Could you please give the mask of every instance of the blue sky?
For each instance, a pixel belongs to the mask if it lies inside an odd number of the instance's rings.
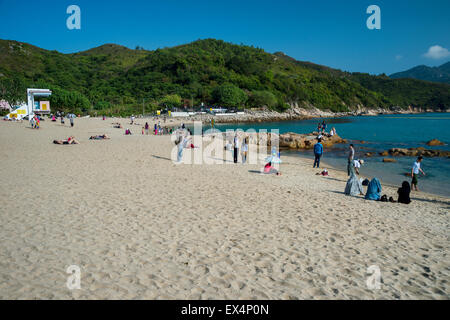
[[[264,0],[148,0],[144,1],[134,0],[123,1],[109,0],[41,0],[37,1],[9,0],[0,0],[0,38],[26,42],[46,49],[69,53],[81,51],[107,43],[121,44],[133,49],[138,45],[150,50],[162,47],[178,45],[205,38],[215,38],[238,44],[242,43],[262,48],[271,53],[281,51],[299,60],[312,62],[348,71],[368,72],[374,74],[399,72],[420,64],[435,66],[450,61],[450,36],[450,0],[430,0],[426,1],[404,0],[374,1],[338,0],[331,1],[281,0],[274,1]],[[367,15],[366,10],[369,5],[378,5],[381,10],[381,30],[369,30],[366,26]],[[69,16],[66,12],[67,7],[74,4],[81,8],[81,30],[67,30],[66,21]],[[429,48],[437,45],[431,55],[425,56]]]

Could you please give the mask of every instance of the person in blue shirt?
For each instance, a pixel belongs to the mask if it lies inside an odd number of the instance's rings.
[[[318,139],[318,143],[314,145],[314,151],[315,159],[313,168],[316,168],[316,164],[318,169],[320,166],[320,161],[321,157],[323,154],[323,146],[321,143],[321,139]]]

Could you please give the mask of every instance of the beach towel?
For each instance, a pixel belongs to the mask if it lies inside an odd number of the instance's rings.
[[[373,178],[369,184],[365,198],[365,199],[370,200],[380,200],[382,188],[380,182],[377,178]]]

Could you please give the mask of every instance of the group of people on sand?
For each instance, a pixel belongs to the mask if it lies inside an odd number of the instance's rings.
[[[426,175],[424,171],[421,168],[421,164],[423,157],[419,156],[412,166],[411,173],[412,179],[411,184],[407,181],[403,181],[402,186],[397,190],[398,198],[397,202],[392,196],[388,199],[386,195],[381,195],[382,191],[382,187],[379,179],[375,177],[370,181],[367,179],[358,178],[359,170],[364,163],[364,160],[360,159],[355,159],[355,149],[353,144],[350,143],[347,160],[347,171],[349,178],[346,184],[344,194],[352,196],[364,195],[367,200],[371,200],[387,202],[396,202],[407,204],[411,203],[410,195],[412,188],[419,192],[418,185],[418,177],[420,173]],[[317,143],[314,146],[314,161],[313,168],[320,168],[320,161],[323,154],[323,147],[320,136]],[[367,186],[367,192],[364,194],[364,190],[363,186]],[[328,175],[328,172],[322,172],[322,175]]]
[[[30,124],[32,129],[39,129],[40,127],[40,125],[41,119],[39,115],[35,114],[30,120]]]
[[[53,143],[55,144],[62,145],[66,145],[79,144],[81,143],[77,140],[76,140],[74,136],[70,136],[68,139],[64,140],[54,140]],[[107,140],[111,139],[107,134],[103,134],[101,135],[95,135],[90,137],[89,140]]]
[[[65,120],[64,113],[58,111],[56,115],[52,114],[50,115],[52,123],[53,122],[57,122],[57,118],[60,118],[60,123],[61,125],[65,125]],[[74,119],[75,115],[73,114],[69,114],[68,116],[71,128],[72,127],[74,127]]]
[[[233,162],[237,164],[238,162],[239,151],[241,151],[241,154],[242,164],[245,164],[247,160],[248,153],[249,147],[249,137],[247,136],[243,137],[242,142],[241,141],[237,133],[236,133],[233,139],[232,147],[233,151]]]

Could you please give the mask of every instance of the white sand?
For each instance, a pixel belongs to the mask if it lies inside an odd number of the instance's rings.
[[[111,125],[115,120],[77,119],[74,129],[46,120],[39,131],[26,128],[28,123],[0,123],[1,175],[0,200],[0,299],[381,299],[448,299],[450,295],[449,218],[450,199],[419,193],[412,194],[413,203],[409,205],[373,202],[343,195],[347,174],[330,169],[330,178],[316,176],[311,161],[285,157],[281,177],[256,174],[259,165],[174,165],[169,158],[173,146],[168,137],[142,136],[140,126],[129,126],[136,135],[124,136],[124,130],[113,129]],[[78,265],[81,269],[81,290],[69,290],[66,286],[68,265]],[[382,278],[381,290],[367,289],[367,267],[379,265]],[[64,139],[72,134],[81,141],[81,145],[61,146],[52,144],[53,139]],[[105,133],[113,138],[108,141],[88,141],[89,136]],[[383,193],[396,197],[396,189],[384,188]],[[128,120],[121,120],[126,129]]]

